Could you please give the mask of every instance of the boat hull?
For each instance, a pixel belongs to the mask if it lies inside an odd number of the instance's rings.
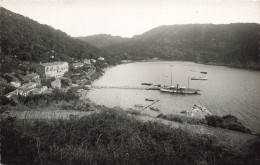
[[[161,88],[160,91],[163,92],[177,94],[199,94],[198,91],[200,90],[190,89],[169,89]]]
[[[192,77],[191,80],[207,80],[207,78],[198,78]]]

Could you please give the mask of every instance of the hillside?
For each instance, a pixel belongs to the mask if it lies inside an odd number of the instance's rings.
[[[125,38],[118,36],[114,36],[106,34],[101,34],[97,35],[93,35],[84,37],[76,37],[79,39],[83,41],[85,41],[91,44],[92,45],[93,45],[100,48],[110,46],[115,44],[119,44],[127,41],[130,38]]]
[[[65,33],[59,30],[55,30],[55,29],[47,25],[42,25],[35,21],[21,15],[12,12],[6,9],[1,7],[0,10],[0,17],[1,21],[0,28],[0,35],[1,61],[1,68],[7,71],[10,71],[6,68],[13,68],[9,65],[17,66],[19,61],[40,62],[44,62],[62,60],[71,61],[79,59],[90,58],[96,57],[103,52],[96,47],[92,46],[87,43],[77,39],[72,38]]]
[[[260,24],[248,23],[237,23],[235,24],[223,24],[219,25],[209,24],[196,24],[178,25],[162,26],[155,28],[140,35],[135,36],[126,42],[106,47],[111,53],[121,55],[125,58],[136,59],[136,60],[157,57],[162,59],[175,60],[185,60],[206,63],[230,64],[249,65],[258,63],[259,59],[259,51],[258,46],[260,28]]]

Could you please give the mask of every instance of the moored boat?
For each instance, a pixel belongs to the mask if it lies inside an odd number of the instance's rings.
[[[206,74],[208,73],[206,71],[202,71],[199,73]]]
[[[191,80],[207,80],[207,77],[191,77]]]
[[[155,101],[155,99],[151,98],[146,98],[145,101]]]
[[[136,104],[135,107],[141,108],[144,107],[144,106],[140,104]]]
[[[150,107],[150,110],[157,111],[159,111],[159,109],[155,107]]]
[[[182,87],[178,87],[178,85],[177,83],[177,87],[171,86],[170,87],[166,86],[161,87],[160,90],[161,92],[165,92],[177,94],[199,94],[198,91],[200,90],[190,88]]]
[[[141,83],[141,85],[145,85],[150,86],[153,84],[151,83]]]
[[[180,113],[187,114],[189,114],[191,112],[187,110],[181,110]]]

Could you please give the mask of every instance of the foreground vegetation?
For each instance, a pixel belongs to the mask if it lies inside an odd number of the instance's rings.
[[[175,129],[165,125],[150,122],[144,123],[128,116],[124,113],[115,111],[105,111],[80,118],[72,118],[69,120],[18,120],[11,118],[1,120],[0,125],[1,131],[2,163],[11,164],[260,164],[259,160],[260,152],[258,147],[260,143],[257,141],[252,142],[245,146],[242,151],[235,151],[226,146],[216,144],[215,139],[209,136],[192,134],[179,129]]]
[[[177,122],[182,123],[196,124],[195,125],[201,124],[213,127],[218,127],[231,130],[247,133],[252,133],[251,130],[246,127],[240,122],[239,122],[238,118],[232,115],[216,116],[215,115],[209,116],[204,116],[206,117],[201,119],[199,118],[188,117],[184,116],[169,114],[170,115],[166,115],[161,114],[157,117],[162,118],[168,120]]]

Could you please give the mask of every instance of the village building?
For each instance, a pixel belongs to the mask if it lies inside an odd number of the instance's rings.
[[[89,59],[85,59],[84,62],[85,65],[91,65],[91,60]]]
[[[41,77],[36,73],[32,73],[28,74],[26,76],[22,77],[22,81],[24,82],[28,82],[39,79]]]
[[[11,85],[17,88],[21,86],[21,82],[19,81],[13,81],[9,83],[11,84]]]
[[[24,84],[20,87],[21,89],[32,88],[36,88],[37,84],[34,82],[31,82]]]
[[[43,87],[36,88],[37,83],[33,82],[28,82],[30,83],[27,83],[20,87],[20,88],[5,95],[5,97],[10,98],[14,96],[18,96],[19,95],[27,97],[28,96],[33,95],[40,94],[44,92],[48,89],[47,86],[43,86]]]
[[[91,60],[92,63],[96,63],[96,60],[95,59],[91,59]]]
[[[84,66],[84,63],[73,63],[72,66],[74,69],[80,68]]]
[[[105,59],[105,58],[100,56],[98,59],[100,61],[104,61]]]
[[[54,88],[60,89],[61,87],[61,80],[59,79],[57,79],[51,82],[51,86]]]
[[[32,92],[32,95],[36,95],[44,93],[48,88],[47,86],[43,86],[39,88],[34,88]]]
[[[24,89],[20,89],[18,92],[19,95],[27,97],[27,96],[31,95],[31,92],[35,89],[33,88],[22,88]]]
[[[41,63],[36,70],[37,70],[37,73],[42,77],[49,78],[53,77],[58,78],[56,77],[61,77],[67,72],[68,72],[69,67],[67,62],[53,62],[51,63]]]

